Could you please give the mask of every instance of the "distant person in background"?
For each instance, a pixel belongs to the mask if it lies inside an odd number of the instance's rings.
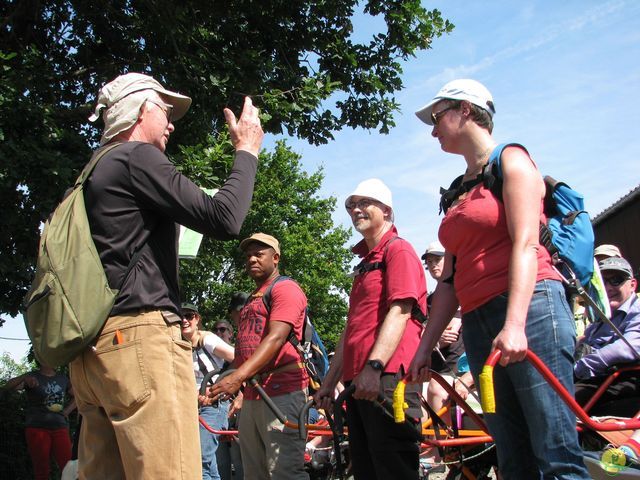
[[[637,358],[626,343],[614,332],[608,323],[598,320],[585,329],[584,337],[580,339],[577,350],[580,357],[575,364],[574,373],[577,379],[575,387],[576,400],[582,405],[589,401],[595,392],[615,367],[627,366],[638,362]],[[640,300],[635,293],[638,282],[633,278],[631,265],[624,258],[608,257],[599,264],[610,305],[612,322],[636,351],[640,352]],[[603,415],[632,416],[639,410],[638,401],[640,394],[639,382],[640,378],[636,371],[621,373],[619,378],[609,387],[589,412],[593,415]]]
[[[218,469],[221,480],[243,480],[244,474],[240,449],[238,442],[238,437],[234,435],[222,438],[216,453],[218,462]],[[228,310],[229,317],[232,323],[237,327],[240,312],[250,295],[244,292],[237,292],[232,295]],[[214,325],[213,332],[215,333],[227,343],[233,344],[233,327],[227,320],[220,320]],[[228,420],[228,426],[229,430],[237,430],[240,410],[234,410]],[[241,402],[242,394],[238,393],[238,405]]]
[[[439,339],[436,349],[432,352],[431,369],[440,374],[449,384],[453,385],[457,374],[457,366],[459,358],[464,352],[464,346],[461,334],[461,319],[459,309]],[[440,281],[443,273],[445,250],[440,241],[434,241],[429,244],[422,258],[430,274],[436,281],[436,286]],[[436,380],[431,380],[423,385],[423,394],[426,389],[426,398],[430,407],[436,412],[443,408],[449,397],[447,392]],[[433,448],[425,455],[421,456],[422,469],[430,470],[435,473],[432,469],[440,460],[439,449]],[[433,296],[433,292],[427,296],[427,302],[430,309]],[[447,415],[445,421],[450,420]]]
[[[425,266],[432,277],[437,283],[442,275],[442,273],[444,262],[445,249],[439,241],[435,241],[430,243],[421,258],[423,261]]]
[[[27,397],[27,402],[25,424],[25,433],[28,451],[31,458],[35,480],[48,480],[50,473],[50,460],[52,455],[61,472],[71,457],[72,448],[68,422],[68,416],[76,407],[74,399],[64,408],[67,395],[73,395],[72,387],[68,378],[64,374],[59,374],[52,368],[41,364],[37,370],[9,380],[2,388],[3,390],[24,389]]]
[[[225,342],[232,346],[233,342],[234,331],[232,325],[228,321],[224,320],[219,320],[215,322],[211,332],[215,334],[219,337]]]
[[[192,343],[193,370],[195,375],[196,389],[199,389],[206,374],[220,371],[226,362],[233,361],[235,349],[214,333],[200,330],[201,317],[195,305],[184,303],[182,307],[182,336]],[[200,423],[199,427],[202,464],[202,480],[219,480],[220,476],[218,472],[216,453],[219,443],[219,435],[211,432]],[[212,404],[203,404],[203,397],[198,397],[199,415],[213,430],[222,430],[227,428],[228,422],[229,402],[221,400]],[[212,382],[218,377],[214,376]]]
[[[239,323],[240,317],[240,313],[249,298],[249,294],[245,292],[237,292],[232,295],[229,306],[228,311],[229,317],[235,329],[237,330]]]

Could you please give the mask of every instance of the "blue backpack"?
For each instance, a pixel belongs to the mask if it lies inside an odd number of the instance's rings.
[[[305,317],[301,339],[297,338],[292,330],[287,339],[294,347],[299,354],[304,364],[310,380],[310,388],[317,391],[325,377],[329,369],[329,361],[327,353],[323,343],[318,333],[312,323],[309,316],[307,307],[305,310]],[[273,288],[278,282],[286,280],[296,281],[287,276],[281,275],[274,280],[264,293],[262,297],[263,302],[268,313],[270,313],[271,305],[271,292]]]
[[[582,195],[571,188],[565,183],[557,181],[549,176],[544,176],[545,189],[544,212],[548,219],[547,225],[540,223],[540,244],[545,246],[551,255],[553,263],[557,266],[565,277],[570,279],[574,277],[583,285],[587,285],[591,280],[594,267],[594,231],[588,214],[584,209],[584,199]],[[483,171],[483,181],[496,197],[502,201],[502,174],[501,153],[508,146],[517,146],[524,149],[521,145],[514,143],[498,145],[493,151]]]

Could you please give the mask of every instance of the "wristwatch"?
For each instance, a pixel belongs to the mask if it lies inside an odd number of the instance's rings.
[[[379,372],[383,372],[384,370],[384,366],[382,362],[374,359],[375,360],[371,360],[367,361],[367,365],[368,365],[374,370]]]

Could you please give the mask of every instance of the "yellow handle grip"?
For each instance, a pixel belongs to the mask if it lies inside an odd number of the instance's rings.
[[[400,380],[394,390],[393,395],[393,407],[394,419],[396,423],[403,423],[405,420],[405,410],[408,409],[408,404],[404,401],[406,385],[406,380]]]
[[[479,377],[481,400],[482,409],[484,413],[495,413],[496,409],[495,394],[493,380],[493,373],[494,367],[485,364]]]

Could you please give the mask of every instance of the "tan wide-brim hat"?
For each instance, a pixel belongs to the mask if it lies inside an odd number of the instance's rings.
[[[127,73],[116,78],[101,88],[94,114],[88,119],[93,122],[99,117],[100,111],[104,108],[108,109],[121,100],[131,94],[137,92],[144,90],[154,90],[165,97],[165,101],[173,107],[172,117],[172,121],[178,120],[184,116],[188,110],[192,102],[191,98],[186,96],[166,89],[157,81],[152,77],[144,74],[136,73]]]

